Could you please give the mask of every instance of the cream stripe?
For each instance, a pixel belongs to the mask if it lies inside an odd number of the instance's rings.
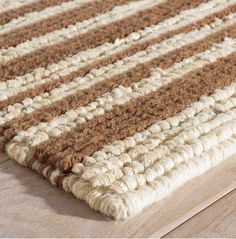
[[[0,3],[0,13],[10,10],[25,6],[26,5],[30,4],[34,2],[36,2],[36,0],[16,0],[18,1],[14,0],[1,0]]]
[[[31,99],[27,98],[21,103],[17,103],[13,105],[5,107],[0,113],[0,125],[5,123],[21,115],[28,114],[32,113],[34,111],[66,97],[67,96],[76,93],[76,91],[90,88],[92,86],[100,82],[108,79],[114,76],[122,73],[133,67],[134,67],[140,63],[144,63],[164,54],[181,47],[204,38],[207,36],[235,23],[236,21],[236,13],[233,18],[231,17],[223,23],[216,20],[211,26],[207,25],[197,30],[188,33],[184,33],[177,35],[158,44],[149,47],[144,51],[139,52],[133,55],[115,63],[101,68],[97,70],[92,70],[90,74],[89,74],[83,78],[76,78],[71,82],[67,84],[63,84],[59,87],[52,90],[51,92],[42,94]],[[234,41],[228,41],[228,45],[234,45]],[[227,44],[224,50],[228,51],[227,50]],[[230,49],[230,50],[234,49],[234,46]]]
[[[152,39],[159,36],[164,33],[185,26],[189,24],[197,21],[203,18],[209,14],[215,13],[223,9],[236,0],[230,1],[224,3],[220,3],[221,1],[213,0],[207,3],[199,5],[197,8],[181,12],[180,14],[172,18],[166,20],[158,24],[139,31],[131,34],[126,38],[120,40],[118,39],[113,43],[107,43],[103,45],[96,48],[81,52],[58,63],[51,65],[45,69],[43,68],[36,69],[31,73],[29,73],[23,76],[16,77],[15,79],[4,82],[0,82],[0,100],[8,99],[8,97],[16,95],[20,92],[33,88],[38,85],[48,81],[55,80],[81,68],[82,67],[96,60],[102,59],[116,53],[122,52],[124,50],[128,48],[133,44]]]
[[[166,0],[141,0],[139,1],[131,2],[125,5],[115,7],[110,11],[106,13],[84,21],[78,23],[74,25],[71,25],[67,28],[65,28],[48,33],[38,38],[34,38],[30,41],[27,41],[19,45],[14,48],[11,47],[7,49],[0,50],[0,55],[1,59],[0,63],[5,63],[13,58],[21,56],[26,54],[32,51],[43,47],[52,45],[72,38],[84,33],[88,32],[88,31],[111,23],[120,20],[133,14],[140,10],[148,9],[156,5],[164,2]]]
[[[200,155],[177,166],[168,173],[141,187],[136,191],[123,194],[112,193],[111,190],[104,188],[98,188],[92,189],[88,182],[77,179],[73,180],[69,187],[77,198],[84,200],[88,203],[90,207],[107,215],[112,216],[117,220],[123,220],[139,212],[152,203],[158,201],[171,193],[192,178],[202,174],[219,163],[235,153],[236,145],[236,122],[232,121],[221,127],[218,131],[214,132],[209,140],[214,140],[218,141],[218,145]],[[221,135],[224,130],[230,135],[234,135],[224,140],[221,140]],[[65,187],[68,191],[68,183]],[[62,181],[66,184],[68,182]]]
[[[197,170],[198,174],[192,175],[192,177],[198,176],[219,163],[232,155],[236,152],[236,134],[228,140],[223,141],[216,147],[212,148],[205,154],[206,152],[192,160],[185,161],[179,164],[177,164],[175,168],[163,176],[158,178],[154,181],[148,183],[152,187],[158,184],[160,185],[156,191],[159,197],[155,200],[157,201],[168,195],[172,191],[178,188],[181,184],[176,185],[176,188],[169,189],[169,176],[173,176],[173,174],[176,170],[180,171],[183,167],[183,165],[194,165],[199,167]],[[66,192],[70,192],[74,194],[78,199],[85,200],[88,193],[93,194],[92,198],[94,202],[97,206],[94,205],[91,207],[102,212],[109,216],[112,216],[118,220],[122,220],[131,215],[127,215],[125,212],[127,208],[126,206],[115,202],[114,203],[119,209],[109,213],[108,209],[104,210],[102,205],[105,205],[114,209],[113,205],[112,203],[108,205],[103,194],[98,190],[93,193],[91,184],[87,180],[82,180],[75,174],[71,173],[67,178],[63,180],[63,188]],[[51,174],[50,180],[53,185],[55,185],[55,178],[61,174],[61,172],[55,169]],[[39,168],[42,168],[43,164],[36,160],[31,168],[39,173]],[[192,170],[188,166],[185,171],[179,172],[179,177],[186,175],[191,175]],[[46,178],[47,171],[51,169],[51,166],[44,167],[43,176]],[[209,164],[209,161],[204,163],[204,159],[211,159],[211,164]],[[142,178],[138,177],[138,182],[142,184]],[[144,206],[132,213],[134,214],[140,211]],[[167,194],[164,194],[163,189],[168,189]],[[113,199],[119,200],[119,196],[116,193],[117,197]],[[140,202],[140,197],[137,202],[136,198],[134,203]],[[119,210],[121,210],[122,215],[119,214]],[[147,206],[153,202],[149,202],[146,206]],[[208,158],[203,158],[202,156],[206,156]],[[186,181],[187,181],[192,178],[187,178]],[[141,191],[135,191],[136,194]],[[220,134],[224,131],[220,130]],[[98,197],[94,197],[94,193]],[[139,197],[142,195],[137,195],[135,196]],[[143,198],[147,198],[144,194]],[[207,169],[206,165],[210,166]],[[101,206],[101,199],[103,202]],[[106,195],[109,197],[111,194]],[[105,193],[103,189],[101,191]],[[147,185],[144,186],[146,189]],[[235,120],[233,123],[235,124]],[[168,183],[167,185],[164,184]]]
[[[20,163],[24,165],[26,159],[32,148],[49,139],[50,136],[58,136],[70,130],[78,124],[83,123],[99,115],[103,114],[107,111],[112,110],[113,106],[119,104],[123,104],[131,100],[149,93],[156,90],[160,87],[176,79],[197,68],[200,68],[209,63],[211,63],[222,57],[230,54],[236,50],[236,40],[229,39],[220,44],[216,45],[211,49],[187,59],[180,63],[175,64],[174,66],[164,71],[158,68],[154,70],[151,77],[140,81],[140,82],[126,88],[121,86],[110,93],[106,94],[101,98],[99,98],[85,107],[81,107],[75,110],[70,110],[64,115],[54,118],[50,123],[42,123],[27,130],[18,133],[8,145],[6,149],[10,156]]]
[[[38,11],[28,13],[24,15],[12,20],[6,24],[1,26],[0,27],[0,34],[3,34],[20,27],[33,24],[34,23],[53,16],[64,12],[69,10],[80,6],[85,3],[89,2],[94,0],[72,0],[74,1],[65,2],[60,5],[52,6],[54,7],[49,7],[41,11],[37,12]]]

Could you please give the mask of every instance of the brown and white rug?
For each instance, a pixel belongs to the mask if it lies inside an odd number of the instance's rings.
[[[88,203],[90,207],[118,220],[123,220],[139,212],[144,208],[168,195],[192,178],[202,174],[236,152],[236,0],[17,0],[0,0],[0,135],[1,149],[20,164],[34,170],[45,177],[53,184],[73,194],[79,199]]]

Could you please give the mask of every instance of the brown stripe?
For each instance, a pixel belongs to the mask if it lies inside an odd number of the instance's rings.
[[[173,64],[200,52],[204,51],[211,47],[214,43],[218,43],[223,41],[225,37],[236,37],[236,25],[233,25],[209,36],[200,41],[195,42],[191,44],[182,47],[182,48],[172,51],[167,54],[163,55],[143,64],[140,64],[135,67],[130,69],[123,73],[115,76],[88,89],[78,92],[52,104],[35,111],[31,114],[19,117],[14,119],[4,126],[0,127],[0,133],[3,133],[6,138],[11,139],[17,132],[21,130],[25,130],[30,127],[36,125],[41,122],[47,122],[51,120],[55,117],[60,115],[66,112],[67,110],[76,108],[80,106],[85,105],[95,100],[96,98],[120,85],[127,86],[132,83],[140,81],[142,78],[149,77],[151,72],[151,69],[155,67],[166,68],[170,67]]]
[[[100,1],[102,0],[97,0],[97,1],[86,3],[81,6],[82,7],[75,8],[40,21],[29,25],[14,29],[7,33],[0,35],[0,48],[7,48],[11,46],[14,47],[19,44],[26,41],[43,35],[50,32],[64,28],[68,26],[87,19],[91,18],[104,13],[113,9],[114,6],[118,6],[127,3],[131,1],[138,1],[136,0],[106,0]]]
[[[40,11],[46,8],[62,4],[63,2],[67,2],[71,0],[39,0],[35,2],[18,8],[13,9],[0,13],[0,25],[3,25],[7,23],[15,18],[17,18],[31,12],[38,11]]]
[[[212,94],[215,89],[220,89],[235,81],[236,75],[236,52],[225,58],[222,58],[215,63],[207,65],[201,69],[196,70],[150,94],[139,98],[124,105],[115,106],[113,110],[88,122],[73,129],[73,132],[69,132],[58,138],[53,138],[37,147],[30,161],[35,159],[55,165],[60,169],[64,171],[69,170],[74,163],[82,160],[86,155],[91,155],[96,151],[100,149],[105,145],[116,140],[121,140],[143,130],[158,121],[170,117],[183,110],[189,105],[199,100],[201,96]]]
[[[72,55],[80,51],[86,50],[98,46],[107,42],[112,42],[118,38],[123,38],[132,32],[139,30],[173,16],[179,13],[180,11],[194,7],[200,3],[208,1],[206,0],[169,0],[167,3],[158,5],[150,9],[140,11],[134,15],[88,32],[72,39],[38,50],[19,58],[13,60],[5,64],[0,65],[0,81],[6,81],[18,75],[22,75],[31,70],[38,67],[45,67],[49,64],[56,62],[69,55]]]
[[[154,39],[146,41],[142,43],[135,44],[120,53],[114,54],[104,59],[98,61],[94,61],[94,62],[66,76],[59,78],[59,80],[56,80],[45,83],[35,87],[34,89],[30,89],[24,92],[21,92],[17,95],[10,97],[7,99],[0,102],[0,109],[9,105],[23,101],[26,97],[31,98],[44,92],[48,92],[54,88],[58,87],[61,83],[67,83],[71,81],[77,77],[84,77],[87,73],[93,69],[99,68],[106,65],[114,63],[114,62],[129,56],[143,50],[152,45],[159,43],[164,40],[173,36],[180,33],[185,33],[197,28],[198,29],[204,25],[212,23],[216,17],[221,19],[225,16],[232,12],[236,12],[236,5],[229,7],[222,11],[218,13],[213,14],[204,18],[195,23],[181,28],[177,30],[170,31]]]

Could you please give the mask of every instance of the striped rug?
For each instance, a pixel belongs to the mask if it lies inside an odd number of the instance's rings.
[[[192,178],[202,174],[236,152],[236,0],[17,0],[0,0],[0,147],[10,158],[42,175],[53,184],[72,194],[77,198],[86,202],[92,208],[118,220],[123,220],[139,212],[146,207],[164,198]]]

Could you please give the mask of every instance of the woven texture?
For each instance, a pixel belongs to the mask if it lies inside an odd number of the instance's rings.
[[[123,220],[139,212],[144,208],[164,198],[192,178],[202,174],[236,152],[236,0],[18,0],[0,0],[0,147],[10,158],[42,175],[52,183],[87,203],[90,207],[118,220]]]

